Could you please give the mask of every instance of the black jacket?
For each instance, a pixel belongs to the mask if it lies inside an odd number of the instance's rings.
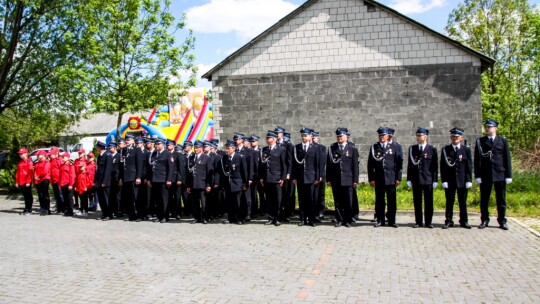
[[[430,185],[433,183],[438,181],[438,157],[436,148],[432,145],[426,144],[422,154],[419,153],[419,146],[416,144],[409,147],[409,151],[407,172],[407,180],[412,182],[413,185]]]
[[[247,171],[246,158],[242,155],[235,152],[232,160],[229,160],[229,156],[227,155],[220,158],[215,169],[214,179],[214,183],[219,185],[229,192],[236,192],[241,191],[243,187],[247,185]]]
[[[477,139],[476,143],[474,161],[475,178],[482,178],[482,182],[496,182],[503,181],[507,178],[512,178],[511,158],[508,143],[506,139],[497,135],[491,145],[487,136]]]
[[[395,185],[396,180],[401,182],[402,176],[403,156],[400,151],[401,150],[397,144],[393,143],[387,143],[386,148],[383,150],[381,143],[379,141],[370,147],[367,165],[368,173],[368,179],[371,183],[374,180],[377,186],[388,185]]]
[[[310,184],[316,182],[321,177],[320,172],[320,162],[319,155],[320,151],[318,146],[313,144],[308,144],[307,152],[303,150],[303,144],[299,143],[293,149],[293,159],[292,166],[291,179],[296,180],[300,184]]]
[[[174,156],[168,151],[164,150],[159,152],[156,149],[152,154],[151,161],[152,169],[150,181],[158,183],[163,183],[169,181],[173,182],[174,174]]]
[[[137,179],[141,179],[143,175],[143,154],[141,150],[133,146],[131,147],[126,147],[123,152],[122,157],[123,155],[123,164],[120,177],[124,182],[132,182]]]
[[[287,175],[285,160],[286,154],[285,148],[277,145],[271,151],[269,146],[263,148],[260,152],[259,173],[259,178],[263,180],[266,183],[279,183],[280,180],[285,180]]]
[[[197,189],[204,189],[207,187],[211,187],[213,182],[213,164],[211,159],[207,154],[201,153],[197,160],[196,158],[196,154],[191,154],[189,157],[187,166],[188,170],[186,173],[186,183],[188,188]]]
[[[441,181],[448,183],[448,186],[452,188],[465,188],[467,182],[472,182],[472,162],[471,149],[468,147],[461,144],[457,152],[454,151],[453,145],[450,144],[444,147],[441,151],[440,165]]]
[[[359,152],[353,144],[347,143],[342,151],[341,151],[338,143],[333,143],[328,149],[326,168],[326,180],[334,186],[353,186],[354,183],[358,183],[359,179]]]
[[[94,180],[95,187],[100,187],[105,184],[106,188],[110,186],[111,176],[112,158],[108,157],[108,153],[104,151],[104,153],[97,156],[96,166],[96,170]]]

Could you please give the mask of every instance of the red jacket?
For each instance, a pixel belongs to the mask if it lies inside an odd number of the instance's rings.
[[[51,159],[50,162],[51,173],[50,175],[51,179],[51,183],[55,184],[59,182],[60,176],[60,166],[62,165],[62,161],[58,158],[54,158],[56,159]]]
[[[60,174],[59,185],[62,186],[71,186],[73,187],[75,183],[75,170],[73,165],[68,161],[67,165],[63,163],[60,167]]]
[[[50,180],[50,173],[51,169],[50,168],[50,164],[48,160],[42,160],[44,161],[39,161],[35,164],[34,169],[34,183],[37,184],[45,180]]]
[[[16,184],[21,186],[25,186],[27,184],[32,184],[33,166],[33,162],[29,159],[25,159],[27,160],[22,160],[18,163],[15,178],[16,176]]]
[[[94,161],[87,161],[86,170],[88,177],[88,183],[87,188],[89,189],[93,188],[94,184],[94,179],[95,175],[96,165]]]
[[[76,159],[73,165],[75,172],[76,177],[75,182],[75,191],[80,194],[81,194],[87,191],[88,185],[88,176],[86,170],[86,160],[84,160]]]

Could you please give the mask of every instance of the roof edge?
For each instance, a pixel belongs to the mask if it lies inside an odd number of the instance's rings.
[[[419,22],[385,5],[373,0],[363,0],[363,2],[369,3],[389,12],[404,20],[413,24],[429,32],[451,44],[477,57],[481,60],[482,66],[482,71],[493,65],[496,61],[496,60],[487,56],[482,53],[471,48],[443,34],[438,32]],[[227,57],[207,72],[200,77],[212,81],[212,74],[221,68],[239,55],[245,50],[255,43],[266,36],[271,32],[303,11],[319,0],[308,0],[296,9],[281,19],[273,25],[251,40],[236,51]]]

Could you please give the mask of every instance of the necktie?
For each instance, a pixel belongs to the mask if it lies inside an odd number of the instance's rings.
[[[458,152],[458,148],[456,145],[454,148],[455,153],[457,154]]]
[[[489,137],[489,142],[491,146],[493,143],[493,138],[491,137]]]
[[[344,145],[340,145],[340,151],[343,151],[344,149]]]
[[[305,144],[303,145],[304,149],[304,152],[307,152],[307,145]]]
[[[422,154],[423,152],[423,147],[421,144],[419,148],[419,153]]]
[[[232,156],[229,156],[229,161],[233,162],[232,161]]]

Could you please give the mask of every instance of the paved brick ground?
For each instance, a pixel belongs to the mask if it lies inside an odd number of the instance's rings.
[[[17,213],[22,205],[20,201],[0,198],[0,303],[151,303],[171,302],[188,303],[286,303],[307,302],[330,303],[540,303],[540,238],[510,220],[510,231],[503,231],[497,228],[480,229],[411,229],[410,224],[414,221],[409,213],[398,213],[399,228],[373,228],[369,222],[372,212],[365,213],[362,223],[352,228],[335,228],[328,223],[315,228],[286,225],[268,227],[259,222],[243,226],[217,224],[191,225],[184,221],[165,224],[116,221],[103,222],[90,219],[64,218],[60,216],[22,216]],[[478,225],[478,219],[473,217],[471,224]],[[435,222],[442,223],[442,216],[437,216]]]

